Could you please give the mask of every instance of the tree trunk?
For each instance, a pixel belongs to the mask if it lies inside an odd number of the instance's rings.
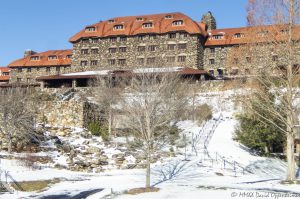
[[[10,136],[8,139],[8,153],[11,154],[12,152],[12,139]]]
[[[146,170],[146,188],[149,188],[150,186],[150,175],[151,167],[150,169],[151,157],[150,159],[151,153],[150,146],[148,146],[147,149],[146,155],[147,155]]]
[[[289,181],[294,181],[295,179],[295,167],[294,150],[294,136],[290,133],[288,134],[287,135],[287,145],[286,152],[288,168],[288,171],[286,180]]]
[[[109,136],[111,136],[112,130],[112,111],[111,104],[109,105],[108,120],[108,132]]]

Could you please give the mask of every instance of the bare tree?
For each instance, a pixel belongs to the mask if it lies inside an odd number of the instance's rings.
[[[114,116],[114,111],[113,106],[117,103],[120,98],[120,95],[122,90],[120,82],[122,82],[117,78],[113,78],[111,74],[109,74],[106,79],[100,76],[97,79],[96,87],[94,87],[95,100],[100,107],[101,111],[103,111],[105,120],[107,121],[108,133],[111,137],[112,133]]]
[[[5,89],[0,90],[0,133],[4,135],[8,143],[8,152],[11,154],[12,150],[13,139],[20,141],[28,141],[32,140],[32,138],[36,137],[35,130],[35,125],[34,121],[35,115],[35,111],[32,105],[35,104],[31,101],[33,100],[32,95],[30,95],[30,91],[26,89],[16,88],[12,88],[3,90]]]
[[[180,118],[180,114],[188,102],[188,99],[185,95],[186,88],[184,83],[182,83],[178,75],[176,74],[160,72],[150,72],[147,73],[136,74],[132,79],[131,85],[127,88],[126,93],[122,107],[124,112],[125,119],[125,125],[134,133],[135,137],[142,141],[142,149],[146,157],[146,187],[150,187],[150,166],[153,154],[161,148],[164,138],[168,135],[168,131],[171,127],[171,123]]]
[[[300,2],[296,0],[248,0],[248,22],[249,26],[245,32],[245,36],[242,40],[241,45],[234,47],[228,56],[228,66],[243,68],[245,73],[251,72],[256,81],[252,81],[255,85],[251,87],[254,94],[249,99],[251,102],[256,101],[254,108],[252,103],[245,103],[250,110],[265,122],[275,126],[278,129],[286,136],[286,154],[288,166],[287,176],[286,180],[292,181],[295,180],[295,170],[294,141],[296,132],[296,128],[299,124],[296,118],[296,111],[299,107],[295,100],[298,98],[299,74],[299,32]],[[274,118],[280,120],[280,124],[284,123],[284,126],[274,123]]]

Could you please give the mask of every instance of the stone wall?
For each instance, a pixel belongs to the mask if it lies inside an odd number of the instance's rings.
[[[55,75],[63,73],[67,73],[71,71],[71,67],[69,66],[46,66],[48,67],[42,66],[37,66],[35,67],[25,67],[11,68],[11,72],[10,73],[11,77],[10,79],[10,83],[18,82],[27,83],[36,83],[36,77],[43,76],[51,75]]]
[[[203,39],[198,35],[192,35],[176,32],[176,38],[169,38],[169,34],[163,34],[161,35],[157,34],[153,36],[145,35],[142,41],[139,36],[135,36],[125,37],[125,41],[122,40],[123,37],[116,37],[116,41],[111,41],[111,38],[84,39],[74,44],[73,49],[72,64],[75,68],[76,71],[111,69],[124,69],[142,67],[165,67],[172,66],[183,67],[202,68],[203,66],[202,59],[203,61],[203,44],[202,46]],[[175,50],[168,50],[168,44],[176,44]],[[147,59],[155,56],[155,63],[147,63]],[[186,60],[182,62],[178,61],[178,56],[186,56]],[[186,45],[186,49],[178,49],[178,45],[185,43]],[[126,59],[126,64],[124,65],[118,63],[119,59]],[[154,44],[156,47],[155,51],[150,51],[148,47]],[[138,46],[145,46],[145,51],[138,51]],[[175,61],[173,62],[167,62],[168,57],[174,57]],[[116,48],[116,53],[109,52],[109,48]],[[120,52],[120,47],[126,47],[126,52]],[[87,66],[81,66],[81,61],[87,61]],[[92,66],[92,60],[97,60],[97,65]],[[109,64],[109,60],[115,60],[115,65]],[[92,54],[92,49],[98,49],[98,52]],[[85,55],[82,49],[88,49]],[[142,64],[140,61],[144,59]]]
[[[83,115],[84,109],[84,104],[83,102],[71,101],[45,101],[47,102],[42,102],[40,108],[40,114],[38,118],[39,123],[40,122],[44,122],[49,125],[53,126],[66,127],[83,127],[84,125],[84,119]]]

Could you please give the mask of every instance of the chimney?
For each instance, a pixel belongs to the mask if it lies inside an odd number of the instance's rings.
[[[25,49],[24,56],[25,57],[30,56],[36,54],[36,52],[32,50],[28,49],[26,51]]]

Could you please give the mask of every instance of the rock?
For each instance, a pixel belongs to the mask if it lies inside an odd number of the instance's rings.
[[[97,147],[91,146],[93,147],[89,147],[87,150],[88,153],[92,154],[97,153],[101,153],[101,149]]]

